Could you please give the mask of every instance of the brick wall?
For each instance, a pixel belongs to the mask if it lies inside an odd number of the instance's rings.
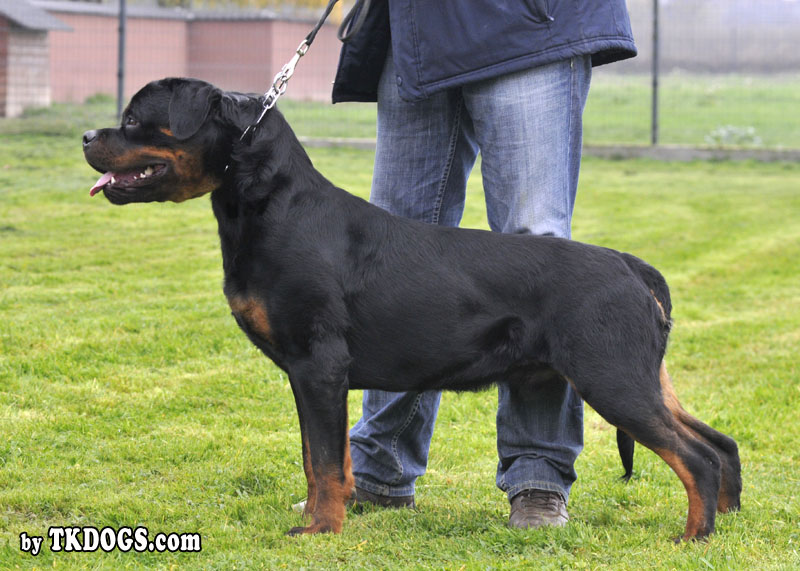
[[[47,106],[51,101],[49,77],[49,51],[47,33],[28,30],[7,22],[0,34],[1,53],[0,57],[4,63],[0,65],[0,85],[0,116],[12,117],[21,114],[26,107]]]
[[[246,20],[170,19],[129,16],[127,30],[126,77],[126,96],[130,96],[149,81],[169,76],[190,76],[209,81],[225,89],[246,92],[263,92],[267,90],[274,76],[291,57],[301,41],[312,27],[311,23],[261,19]],[[106,14],[88,14],[50,10],[53,15],[71,27],[73,31],[50,31],[50,71],[53,100],[79,102],[96,93],[116,95],[118,23],[116,16]],[[313,47],[303,59],[287,91],[287,97],[308,100],[329,101],[340,45],[336,37],[336,26],[323,26],[316,39]]]
[[[224,89],[248,92],[261,90],[267,80],[271,51],[271,38],[274,29],[272,21],[197,21],[189,23],[188,75],[211,82]]]
[[[118,32],[118,21],[116,17],[98,14],[78,14],[52,11],[53,15],[71,27],[72,31],[50,31],[51,52],[50,65],[52,92],[54,101],[82,102],[89,96],[100,93],[115,95],[117,90]],[[187,33],[185,21],[177,19],[129,18],[127,22],[126,79],[126,94],[130,96],[146,83],[154,79],[166,76],[181,76],[186,74]]]
[[[0,16],[0,117],[7,117],[7,89],[8,47],[9,24],[6,18]]]
[[[337,25],[327,24],[320,30],[307,54],[301,60],[286,92],[286,97],[292,99],[330,102],[332,87],[340,52],[341,43],[336,36]],[[274,76],[291,57],[304,37],[308,34],[312,26],[308,23],[298,22],[275,21],[271,41],[271,56],[267,72],[268,78],[257,91],[264,92],[271,83]]]
[[[275,75],[292,56],[300,43],[312,26],[306,23],[273,20],[251,21],[200,21],[190,22],[189,34],[188,70],[190,75],[213,83],[225,89],[247,92],[266,92]],[[298,65],[298,73],[293,77],[286,95],[290,98],[306,100],[329,101],[340,47],[333,26],[325,26],[316,37],[314,44]]]

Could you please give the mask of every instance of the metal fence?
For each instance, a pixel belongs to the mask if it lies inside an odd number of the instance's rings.
[[[800,0],[627,0],[639,53],[636,58],[596,70],[592,92],[587,109],[587,140],[594,142],[642,144],[653,143],[713,147],[800,148],[800,130],[794,116],[800,108]]]
[[[639,55],[634,59],[596,68],[585,116],[585,140],[588,145],[678,145],[709,148],[800,149],[800,36],[800,0],[627,0]],[[235,0],[184,0],[181,4],[203,9],[210,2],[227,10],[241,10],[248,3]],[[354,124],[366,122],[364,109],[335,106],[335,117],[348,122],[347,114],[352,112]],[[318,121],[301,122],[300,134],[317,135],[313,127]],[[308,17],[311,1],[307,0],[300,9],[303,17]],[[160,0],[127,0],[132,4],[154,3]],[[282,14],[291,13],[290,1],[280,7]],[[318,117],[320,110],[308,111]],[[304,69],[298,73],[313,73]]]
[[[639,55],[634,59],[596,68],[585,116],[585,140],[588,145],[683,146],[706,148],[800,149],[800,0],[627,0]]]

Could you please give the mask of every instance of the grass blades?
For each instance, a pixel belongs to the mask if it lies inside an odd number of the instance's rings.
[[[495,392],[444,396],[431,451],[429,471],[418,483],[418,511],[373,511],[348,517],[343,534],[289,539],[283,533],[302,519],[289,508],[305,494],[297,420],[287,378],[248,343],[230,316],[221,289],[222,271],[215,223],[206,197],[183,204],[114,206],[87,193],[96,176],[81,159],[80,132],[113,122],[104,103],[59,108],[22,120],[0,122],[0,568],[373,569],[377,568],[442,569],[797,569],[800,565],[800,456],[796,429],[800,399],[797,351],[800,340],[800,221],[799,166],[794,164],[678,163],[585,160],[574,222],[574,238],[635,253],[660,268],[672,287],[675,322],[668,360],[678,394],[689,411],[739,441],[743,464],[743,511],[718,517],[717,532],[708,542],[673,545],[669,539],[683,531],[687,497],[678,479],[652,452],[637,448],[634,480],[622,485],[613,432],[593,411],[586,411],[586,448],[579,458],[568,527],[525,532],[507,529],[508,501],[495,487]],[[48,541],[38,557],[20,552],[20,534],[46,536],[49,526],[146,527],[152,532],[200,532],[201,553],[52,553]],[[363,196],[368,192],[373,157],[368,151],[311,149],[314,164],[335,183]],[[465,226],[486,227],[478,171],[470,182]],[[350,418],[358,418],[360,393],[352,393]]]

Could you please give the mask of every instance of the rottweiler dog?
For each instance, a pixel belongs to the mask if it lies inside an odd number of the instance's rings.
[[[308,495],[306,510],[311,525],[291,529],[290,534],[342,531],[346,501],[353,491],[346,399],[348,389],[379,389],[391,391],[474,390],[505,382],[524,392],[546,383],[569,383],[588,404],[620,431],[622,449],[628,450],[633,439],[654,451],[675,471],[688,493],[688,519],[682,539],[703,538],[714,531],[716,513],[739,509],[741,488],[740,464],[736,442],[688,414],[679,403],[663,360],[671,324],[671,303],[667,283],[656,269],[630,254],[559,238],[442,227],[396,217],[336,187],[316,170],[282,115],[274,108],[245,141],[239,137],[263,110],[261,98],[223,91],[199,80],[171,78],[149,83],[132,98],[119,127],[90,131],[82,137],[86,161],[102,174],[90,194],[101,192],[114,204],[160,201],[179,202],[210,193],[221,242],[226,296],[236,322],[254,344],[288,374],[298,411]]]

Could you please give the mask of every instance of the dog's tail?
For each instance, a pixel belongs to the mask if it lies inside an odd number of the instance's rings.
[[[622,258],[628,266],[643,282],[650,291],[659,307],[663,318],[661,322],[663,342],[661,360],[666,350],[667,341],[672,324],[671,312],[672,308],[670,293],[665,279],[658,270],[631,254],[622,253]],[[631,478],[633,471],[633,461],[635,442],[628,434],[618,429],[617,434],[617,444],[620,457],[625,472],[621,479],[626,482]]]
[[[631,478],[633,471],[633,461],[635,442],[628,434],[617,428],[617,444],[620,457],[625,473],[619,478],[626,482]]]

